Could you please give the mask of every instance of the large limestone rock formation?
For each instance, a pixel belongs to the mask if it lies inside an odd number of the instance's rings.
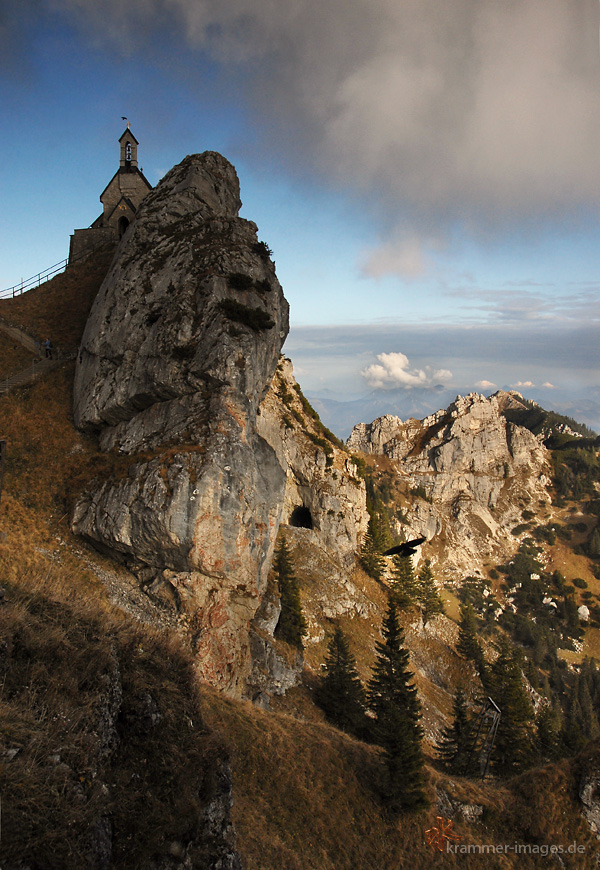
[[[256,225],[239,217],[239,186],[234,168],[216,152],[186,157],[145,199],[121,246],[93,307],[82,342],[75,379],[74,412],[77,427],[99,433],[101,447],[114,457],[114,472],[78,499],[72,529],[112,554],[119,554],[136,573],[157,604],[176,609],[188,628],[203,677],[228,692],[241,693],[251,668],[248,628],[264,594],[283,503],[286,475],[274,450],[256,430],[257,409],[270,384],[288,328],[288,310],[267,246],[258,241]]]
[[[310,537],[342,569],[351,569],[368,522],[364,481],[359,478],[357,469],[345,447],[321,425],[313,410],[303,397],[294,377],[291,360],[282,358],[270,389],[261,406],[257,424],[259,433],[273,447],[286,474],[282,522],[290,527],[310,529],[313,533]]]
[[[373,607],[353,581],[356,557],[368,524],[365,485],[348,451],[320,422],[296,383],[290,360],[281,359],[270,389],[261,405],[257,423],[259,433],[273,448],[286,475],[281,531],[285,536],[293,557],[295,573],[302,585],[304,614],[307,622],[306,644],[316,643],[324,637],[323,623],[346,614],[366,616]],[[263,605],[253,624],[255,649],[260,648],[270,610]],[[253,686],[264,685],[266,654],[255,655],[257,664],[252,677]]]
[[[380,453],[392,460],[409,487],[421,493],[408,510],[407,533],[438,539],[448,573],[464,570],[471,572],[493,557],[501,558],[515,548],[515,538],[509,532],[520,522],[523,509],[533,507],[536,513],[551,503],[547,490],[548,453],[531,432],[506,420],[502,411],[519,406],[518,394],[500,392],[487,399],[477,393],[459,398],[444,411],[440,411],[422,420],[403,421],[389,415],[355,427],[348,441],[349,449],[366,453]]]

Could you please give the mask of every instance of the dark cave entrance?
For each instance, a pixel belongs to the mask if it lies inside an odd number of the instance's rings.
[[[289,523],[292,527],[313,529],[313,522],[311,513],[308,507],[301,505],[294,508],[290,517]]]

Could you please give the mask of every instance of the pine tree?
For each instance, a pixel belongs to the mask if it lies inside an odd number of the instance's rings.
[[[501,710],[501,716],[492,757],[492,765],[501,775],[509,775],[524,769],[532,763],[534,751],[534,715],[532,706],[525,689],[522,670],[516,650],[512,650],[507,640],[501,639],[499,656],[490,667],[485,687],[491,697]]]
[[[303,650],[302,637],[306,629],[306,623],[303,615],[298,581],[293,572],[293,566],[285,538],[282,538],[275,555],[274,567],[280,594],[281,611],[275,631],[275,636],[293,646]]]
[[[582,731],[585,737],[590,740],[598,736],[599,728],[598,720],[594,710],[588,681],[589,677],[588,671],[583,665],[581,672],[577,675],[573,691],[576,692],[581,709],[582,716],[581,723]]]
[[[558,711],[548,700],[540,705],[535,721],[536,727],[536,749],[539,760],[543,762],[556,760],[560,754],[560,731],[561,719]]]
[[[444,612],[443,602],[437,590],[431,569],[429,560],[426,560],[419,573],[417,585],[419,600],[424,627],[430,619]]]
[[[582,711],[578,696],[576,691],[572,690],[561,732],[561,741],[565,752],[572,755],[576,754],[583,749],[587,742],[586,737],[582,728]]]
[[[600,555],[600,527],[596,526],[593,531],[588,542],[585,547],[587,554],[592,557],[596,557]]]
[[[393,597],[399,610],[406,609],[416,602],[417,596],[417,582],[414,573],[413,565],[411,556],[407,556],[395,555],[392,561],[392,568],[389,581]]]
[[[463,687],[459,685],[454,697],[453,708],[453,718],[452,723],[444,728],[441,734],[440,740],[436,747],[438,756],[447,770],[454,774],[464,774],[470,748],[472,730],[471,723],[468,713],[465,693]]]
[[[472,605],[470,603],[461,606],[459,628],[459,637],[457,645],[457,652],[469,660],[473,661],[480,672],[484,659],[482,645],[478,637],[478,629],[477,620]]]
[[[408,670],[409,653],[403,646],[404,636],[398,622],[397,608],[391,595],[382,628],[383,641],[376,644],[377,657],[372,678],[369,684],[368,699],[369,706],[375,717],[372,732],[373,740],[384,749],[387,777],[384,796],[389,809],[394,813],[423,806],[427,803],[423,790],[423,758],[421,750],[422,729],[420,725],[421,711],[416,688],[412,682],[413,676]]]
[[[381,580],[384,572],[384,559],[381,554],[382,551],[377,542],[379,537],[376,526],[376,522],[373,515],[370,515],[369,523],[360,555],[360,563],[365,572],[371,577],[376,580]]]
[[[365,713],[365,693],[356,668],[356,663],[344,633],[337,626],[329,644],[325,664],[324,673],[315,694],[315,700],[324,711],[329,721],[340,729],[359,736],[363,735],[366,726]]]

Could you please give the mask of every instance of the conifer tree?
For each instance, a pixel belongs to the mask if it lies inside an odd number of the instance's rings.
[[[394,813],[410,809],[415,809],[427,803],[423,790],[423,758],[421,749],[422,729],[420,725],[421,711],[416,688],[412,682],[413,676],[408,670],[409,652],[403,647],[404,636],[398,621],[397,608],[391,595],[382,628],[383,641],[376,644],[377,657],[372,678],[368,688],[368,704],[375,717],[372,732],[373,740],[384,749],[387,778],[384,797],[390,810]]]
[[[592,557],[596,557],[600,555],[600,527],[596,526],[593,531],[588,542],[587,543],[585,548],[588,555]]]
[[[424,627],[430,619],[444,612],[443,602],[437,590],[431,569],[429,560],[426,560],[419,573],[417,583],[418,595],[421,611]]]
[[[558,758],[560,754],[560,740],[561,720],[559,711],[548,701],[541,704],[535,719],[536,731],[536,749],[539,760],[543,762],[552,761]]]
[[[459,637],[457,645],[457,650],[459,654],[474,662],[480,672],[484,659],[482,646],[478,636],[478,629],[477,620],[472,605],[469,603],[461,606],[459,628]]]
[[[341,729],[360,737],[364,732],[366,724],[365,715],[365,693],[356,668],[356,663],[344,633],[337,626],[329,643],[325,664],[324,673],[315,694],[315,700],[324,711],[329,721]]]
[[[590,740],[598,736],[599,730],[599,726],[598,719],[594,710],[588,680],[588,671],[583,666],[581,672],[577,675],[573,691],[576,692],[581,709],[581,725],[582,731],[585,737]]]
[[[298,581],[293,572],[293,566],[285,537],[283,537],[276,552],[274,562],[274,568],[280,594],[281,611],[275,631],[275,636],[293,646],[303,650],[302,637],[306,629],[306,623],[303,615]]]
[[[459,685],[454,697],[453,708],[453,721],[443,729],[439,742],[436,747],[437,753],[445,768],[453,774],[464,774],[470,748],[472,732],[471,723],[468,713],[465,693],[463,687]]]
[[[384,572],[384,559],[381,554],[382,550],[377,542],[379,537],[376,527],[376,522],[373,515],[370,515],[368,526],[364,541],[360,555],[360,563],[362,567],[369,576],[376,580],[381,580]]]
[[[581,705],[576,691],[572,691],[570,697],[560,736],[564,751],[568,754],[574,755],[583,749],[587,741],[582,726],[582,714]]]
[[[501,716],[492,757],[492,765],[501,775],[509,775],[524,769],[532,763],[534,751],[534,716],[533,709],[525,688],[522,671],[517,651],[512,649],[506,639],[501,639],[499,655],[490,667],[484,686],[501,711]]]
[[[390,585],[394,599],[399,610],[407,609],[417,600],[417,583],[414,572],[412,560],[411,556],[394,555],[392,562],[392,568],[389,580]]]

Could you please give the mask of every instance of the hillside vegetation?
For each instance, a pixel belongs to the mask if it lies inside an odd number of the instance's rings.
[[[579,844],[586,852],[561,855],[564,868],[595,868],[597,843],[582,815],[578,796],[583,775],[600,768],[600,748],[593,742],[573,757],[535,768],[515,777],[482,782],[442,773],[428,746],[425,789],[430,807],[398,818],[387,815],[381,803],[382,775],[381,750],[330,727],[311,701],[326,638],[306,652],[310,669],[304,685],[281,702],[281,712],[259,710],[247,702],[230,700],[199,683],[192,654],[159,613],[132,607],[128,575],[76,540],[68,530],[72,499],[93,476],[128,472],[120,460],[100,453],[94,438],[75,431],[71,414],[72,363],[66,363],[39,381],[0,398],[1,436],[8,441],[7,464],[0,506],[0,778],[2,801],[1,865],[3,870],[105,868],[234,867],[233,833],[229,825],[229,766],[231,770],[236,847],[245,870],[358,870],[464,866],[465,854],[437,854],[424,842],[438,815],[451,819],[460,844],[528,844],[530,852],[468,855],[470,867],[546,867],[540,846]],[[407,639],[419,668],[416,680],[429,708],[449,703],[450,690],[466,667],[455,651],[456,625],[444,616],[449,640],[420,629],[415,610],[406,612]],[[106,262],[91,269],[77,317],[67,326],[54,317],[51,287],[25,294],[11,310],[19,324],[40,335],[49,330],[56,342],[75,343]],[[385,585],[359,574],[361,595],[370,591],[379,608],[341,619],[365,677],[371,665],[373,639],[378,638]],[[439,656],[444,642],[452,664],[443,690],[430,678],[432,649]],[[67,273],[63,290],[78,294],[83,280]],[[302,528],[290,539],[296,559],[302,548]],[[303,572],[305,600],[316,578]],[[371,494],[382,494],[376,480]]]
[[[49,337],[54,345],[72,352],[78,347],[92,303],[107,272],[114,254],[114,245],[108,245],[87,258],[73,263],[62,273],[40,286],[12,299],[0,300],[0,316],[13,326],[18,326],[40,342]]]

